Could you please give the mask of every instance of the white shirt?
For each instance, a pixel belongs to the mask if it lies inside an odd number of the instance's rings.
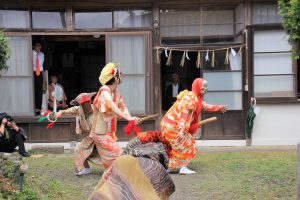
[[[172,97],[177,97],[178,93],[178,90],[179,84],[174,85],[173,83],[172,85]]]
[[[41,73],[43,70],[44,56],[43,52],[39,52],[38,55],[39,57],[40,69]],[[33,51],[33,70],[36,71],[36,59],[37,53],[34,49]]]

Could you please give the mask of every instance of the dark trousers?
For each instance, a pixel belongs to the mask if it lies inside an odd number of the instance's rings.
[[[34,80],[35,96],[35,108],[37,109],[41,109],[42,105],[42,101],[43,89],[43,80],[42,71],[41,73],[38,77],[35,73],[34,71]]]
[[[4,139],[2,136],[0,139],[0,152],[6,152],[10,153],[14,151],[17,146],[18,146],[20,154],[25,152],[24,139],[22,135],[21,134],[14,131],[10,131],[10,135],[9,139]]]

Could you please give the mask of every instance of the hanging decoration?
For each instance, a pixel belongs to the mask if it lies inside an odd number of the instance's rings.
[[[215,67],[215,51],[213,49],[212,54],[212,59],[211,66],[214,67]]]
[[[189,56],[188,55],[188,49],[186,52],[186,59],[189,60],[190,60]]]
[[[158,48],[156,51],[156,63],[159,64],[161,63],[160,52]]]
[[[172,62],[171,58],[172,60],[172,50],[170,50],[169,54],[166,64],[168,66],[170,66]]]
[[[236,50],[235,52],[234,48],[231,48],[231,53],[234,58],[236,55]]]
[[[241,56],[242,52],[242,45],[239,49],[238,54],[238,56]]]
[[[186,52],[184,51],[180,64],[180,66],[182,66],[183,67],[185,62],[185,58]]]
[[[208,62],[209,60],[209,50],[207,50],[205,58],[205,61]]]
[[[167,58],[166,65],[169,66],[172,64],[172,54],[174,51],[183,52],[183,54],[179,65],[183,67],[185,63],[185,59],[190,60],[190,58],[188,54],[190,52],[197,52],[197,58],[196,63],[195,63],[197,68],[202,68],[202,59],[201,52],[206,53],[206,54],[204,58],[205,63],[210,61],[211,67],[215,67],[215,53],[219,51],[226,51],[226,55],[225,57],[224,64],[229,64],[229,54],[230,52],[234,58],[236,55],[241,56],[243,47],[247,45],[243,44],[241,45],[229,46],[222,48],[210,48],[198,50],[194,49],[185,50],[187,49],[173,48],[158,46],[154,48],[156,51],[156,57],[157,55],[156,62],[157,64],[161,63],[161,58],[160,60],[161,53],[163,50],[166,58]],[[238,52],[235,50],[239,48]],[[211,60],[210,57],[210,51],[211,53]]]
[[[167,47],[164,52],[165,53],[165,57],[168,58],[168,47]]]
[[[198,52],[196,64],[197,69],[198,68],[202,68],[201,63],[202,65],[201,57],[201,53],[199,50]]]
[[[227,47],[226,52],[225,60],[224,64],[229,64],[229,52]]]

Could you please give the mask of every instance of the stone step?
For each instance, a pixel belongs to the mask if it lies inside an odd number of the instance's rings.
[[[64,152],[64,146],[62,145],[34,145],[33,147],[32,145],[31,152],[34,153],[44,153],[59,154],[63,154]]]

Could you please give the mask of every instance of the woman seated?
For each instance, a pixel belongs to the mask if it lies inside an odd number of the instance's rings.
[[[25,157],[29,157],[31,153],[26,152],[25,149],[24,142],[27,138],[27,136],[23,128],[18,127],[11,117],[8,114],[4,113],[0,113],[0,152],[5,152],[10,153],[14,152],[16,147],[18,146],[18,150],[19,154]]]
[[[56,100],[56,108],[57,110],[61,110],[67,108],[68,106],[66,102],[67,102],[67,98],[66,96],[62,85],[58,83],[56,74],[50,77],[51,83],[50,81],[49,90],[49,100],[48,105],[49,103],[50,108],[54,109],[55,105],[54,104]],[[58,96],[61,98],[57,99],[57,97]]]

